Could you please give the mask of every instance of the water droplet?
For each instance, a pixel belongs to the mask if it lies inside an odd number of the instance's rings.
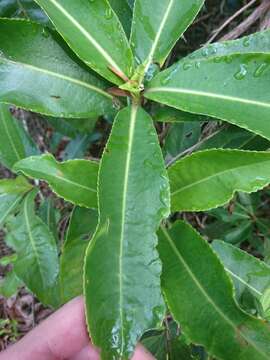
[[[245,39],[244,37],[243,44],[244,47],[249,47],[250,45],[250,41],[251,43],[250,38],[246,37]]]
[[[161,84],[163,85],[167,85],[170,80],[171,76],[169,76],[165,77],[165,78],[161,80]]]
[[[243,80],[246,76],[248,72],[247,69],[247,65],[243,64],[241,64],[240,67],[240,69],[236,72],[234,76],[236,80]]]
[[[206,57],[209,55],[209,49],[208,48],[204,48],[203,50],[202,48],[202,54],[205,58]]]
[[[107,8],[105,12],[105,17],[108,21],[109,20],[113,17],[113,13],[111,8]]]
[[[201,65],[200,61],[196,61],[195,64],[195,68],[200,69]]]
[[[232,56],[226,56],[225,58],[225,62],[229,64],[231,63],[233,59]]]
[[[221,62],[223,58],[220,56],[218,56],[214,58],[214,62],[216,63],[220,63]]]
[[[261,63],[263,64],[260,64],[257,68],[254,73],[254,77],[259,77],[263,75],[263,74],[269,66],[269,64],[265,63]]]
[[[185,71],[190,69],[191,67],[192,69],[192,63],[189,63],[187,62],[183,64],[183,68]]]

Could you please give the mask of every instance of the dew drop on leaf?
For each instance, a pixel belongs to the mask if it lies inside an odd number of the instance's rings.
[[[269,64],[265,63],[261,63],[263,64],[260,64],[257,68],[254,73],[254,77],[258,77],[262,76],[265,71],[269,66]]]
[[[246,76],[248,72],[247,67],[245,64],[241,64],[240,67],[240,69],[236,72],[234,76],[236,80],[243,80]]]

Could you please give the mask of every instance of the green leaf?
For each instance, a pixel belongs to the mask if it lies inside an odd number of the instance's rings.
[[[89,243],[90,237],[94,234],[98,221],[98,214],[96,210],[87,209],[85,208],[75,207],[72,213],[67,233],[60,260],[60,280],[61,302],[65,303],[75,297],[83,293],[83,265],[86,249]]]
[[[154,121],[171,123],[178,122],[183,122],[200,121],[205,121],[205,117],[196,115],[171,108],[170,107],[162,106],[164,107],[159,107],[156,109],[154,109],[154,111],[152,115]]]
[[[162,66],[171,50],[177,41],[198,13],[205,0],[184,0],[180,1],[170,0],[157,1],[141,0],[135,2],[131,36],[131,44],[137,64],[144,64],[146,72],[152,63],[158,63]]]
[[[232,279],[235,287],[237,299],[240,299],[246,289],[259,300],[262,297],[264,292],[270,287],[270,267],[264,262],[233,246],[222,241],[215,240],[212,244],[213,248],[218,255],[223,264],[225,269]]]
[[[2,0],[0,3],[0,18],[23,18],[30,19],[37,22],[48,25],[51,25],[47,16],[34,1],[28,0]]]
[[[99,224],[93,239],[88,246],[85,263],[85,291],[87,319],[92,341],[102,350],[102,359],[120,358],[129,359],[139,339],[147,329],[154,328],[160,324],[164,315],[164,306],[160,290],[160,275],[161,267],[155,247],[157,243],[155,232],[161,220],[169,214],[169,185],[156,132],[151,119],[143,109],[134,105],[121,111],[115,120],[110,138],[104,153],[100,169],[98,190],[100,215]]]
[[[261,189],[270,183],[270,168],[268,164],[270,160],[270,153],[266,152],[257,152],[234,150],[218,150],[214,149],[195,153],[177,162],[169,168],[169,175],[171,186],[171,198],[173,211],[201,211],[208,210],[226,204],[233,196],[236,191],[240,191],[250,193]]]
[[[73,139],[69,142],[64,151],[62,158],[63,160],[76,159],[83,159],[87,150],[90,146],[92,137],[91,135],[83,135],[79,134]]]
[[[127,0],[109,0],[109,2],[112,8],[115,12],[119,18],[127,36],[128,37],[129,37],[131,28],[132,16],[132,9],[130,5],[128,4]]]
[[[19,287],[23,286],[23,282],[17,277],[14,271],[15,270],[10,270],[5,276],[3,280],[0,280],[0,295],[5,296],[3,297],[8,298],[14,295]]]
[[[98,163],[87,160],[71,160],[60,163],[56,161],[52,154],[46,154],[41,156],[35,156],[24,159],[15,164],[14,170],[32,178],[46,181],[55,193],[66,200],[77,205],[92,208],[97,206],[97,199],[96,191],[97,183]]]
[[[133,65],[133,56],[123,29],[119,20],[107,0],[90,1],[80,0],[72,1],[74,0],[35,0],[45,11],[59,32],[74,51],[86,64],[110,81],[117,84],[122,83],[122,79],[127,80],[131,74]]]
[[[84,68],[84,64],[80,64],[79,60],[63,45],[55,33],[37,24],[20,20],[0,19],[0,101],[10,103],[29,110],[48,115],[73,118],[84,117],[96,117],[112,110],[112,96],[105,91],[106,83],[98,79]]]
[[[59,269],[57,248],[55,240],[47,227],[40,218],[35,215],[34,207],[35,205],[34,200],[36,195],[36,191],[32,191],[24,199],[20,213],[9,222],[7,227],[9,231],[7,235],[6,241],[16,252],[18,257],[14,265],[14,270],[16,274],[37,297],[45,304],[52,305],[57,299],[50,296],[55,287]]]
[[[149,99],[154,100],[181,110],[199,114],[207,115],[221,119],[247,129],[263,137],[270,139],[269,115],[270,107],[270,103],[267,90],[269,86],[270,76],[269,55],[265,54],[236,54],[229,57],[224,57],[206,58],[198,60],[194,59],[190,59],[186,62],[181,61],[158,75],[152,80],[145,95]]]
[[[233,289],[232,284],[222,265],[206,241],[190,226],[183,222],[178,222],[169,230],[162,228],[159,233],[159,250],[163,265],[162,286],[169,307],[175,320],[179,322],[184,332],[193,343],[202,345],[214,356],[221,359],[238,359],[253,360],[270,359],[270,333],[269,326],[261,320],[253,318],[242,311],[237,305],[233,296]]]
[[[57,244],[58,236],[58,231],[57,224],[60,218],[60,214],[56,207],[51,198],[48,198],[44,199],[38,211],[39,216],[45,224],[49,227],[50,231],[53,235]]]
[[[15,179],[6,179],[0,180],[0,228],[4,224],[10,214],[14,213],[17,209],[25,193],[31,190],[32,186],[22,177],[18,177]]]
[[[200,150],[204,150],[214,148],[227,148],[234,149],[255,150],[260,151],[267,150],[270,146],[270,142],[266,139],[251,132],[240,128],[233,125],[229,125],[224,129],[220,131],[215,134],[210,138],[202,143],[197,149]]]
[[[219,42],[212,44],[207,45],[200,49],[194,52],[187,57],[182,60],[184,62],[190,59],[194,59],[198,60],[208,58],[215,58],[227,56],[227,61],[231,61],[230,60],[229,56],[237,54],[270,54],[270,30],[266,30],[249,35],[236,40],[230,41]]]
[[[0,161],[7,167],[11,169],[14,164],[18,161],[26,157],[25,149],[21,139],[18,127],[17,122],[12,116],[7,105],[0,104]]]

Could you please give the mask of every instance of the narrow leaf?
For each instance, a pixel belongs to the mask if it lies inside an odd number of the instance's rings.
[[[218,255],[224,265],[225,269],[232,279],[234,283],[237,297],[239,299],[246,289],[253,294],[256,298],[260,299],[267,288],[270,288],[270,267],[265,263],[232,245],[229,244],[222,241],[215,240],[212,245],[213,248]]]
[[[0,161],[7,167],[11,169],[14,164],[18,161],[26,157],[24,146],[22,142],[16,121],[11,115],[8,106],[4,104],[0,104]]]
[[[135,3],[131,37],[131,45],[138,65],[144,63],[146,72],[152,63],[158,63],[162,66],[168,55],[176,42],[191,23],[198,13],[205,0],[184,0],[180,1],[174,0],[160,0],[156,1],[142,0],[137,0]]]
[[[98,214],[96,210],[93,210],[84,208],[76,207],[72,213],[66,238],[62,251],[60,262],[60,278],[61,302],[65,303],[73,298],[82,294],[83,292],[83,266],[86,249],[89,243],[90,237],[94,234],[98,221]]]
[[[71,0],[35,0],[43,8],[50,18],[59,32],[69,45],[82,60],[89,66],[107,79],[114,83],[119,84],[123,81],[119,78],[128,79],[131,73],[133,60],[131,51],[128,42],[121,24],[119,20],[107,0],[90,1],[80,0],[73,1]],[[119,74],[118,77],[115,73]]]
[[[36,195],[36,190],[26,196],[19,214],[9,222],[8,227],[7,243],[15,250],[18,256],[14,266],[14,270],[16,274],[26,285],[29,289],[41,299],[44,304],[52,305],[52,301],[57,299],[50,298],[49,294],[55,286],[59,270],[57,249],[55,241],[48,228],[35,214],[34,207],[35,206],[34,199]]]
[[[158,75],[151,82],[145,96],[148,98],[179,109],[190,112],[200,114],[207,115],[227,121],[241,127],[248,129],[261,136],[270,139],[269,117],[270,103],[267,89],[269,85],[270,77],[269,55],[265,54],[238,54],[228,57],[205,58],[198,61],[195,59],[184,62],[181,61]]]
[[[35,156],[24,159],[14,165],[14,170],[32,178],[46,181],[57,195],[77,205],[83,206],[91,208],[97,206],[96,193],[98,167],[98,163],[86,160],[71,160],[61,163],[56,161],[52,154],[46,154],[41,156]]]
[[[27,21],[0,19],[0,101],[10,103],[26,109],[47,115],[65,117],[96,117],[107,112],[112,112],[112,97],[104,89],[108,86],[103,81],[98,79],[84,68],[84,64],[79,65],[80,61],[62,45],[60,40],[55,33],[36,24]]]
[[[87,319],[91,337],[95,345],[102,349],[102,359],[120,358],[125,359],[130,358],[139,339],[145,330],[159,326],[164,315],[164,307],[160,289],[160,274],[161,268],[156,249],[157,239],[155,232],[162,218],[168,216],[169,210],[169,185],[156,132],[151,119],[143,109],[134,105],[121,111],[115,120],[110,138],[102,159],[98,184],[100,218],[98,227],[87,251],[85,263],[85,290]]]
[[[250,193],[261,189],[270,183],[270,169],[269,165],[270,159],[270,153],[266,152],[257,152],[234,150],[218,150],[214,149],[195,153],[175,163],[169,170],[169,175],[171,186],[171,198],[173,211],[199,211],[208,210],[226,204],[233,196],[236,191],[240,191]]]
[[[269,326],[261,320],[254,318],[241,311],[234,300],[232,284],[222,265],[206,241],[190,226],[183,222],[178,222],[169,230],[162,228],[159,233],[160,239],[159,250],[163,265],[162,286],[168,304],[173,316],[181,325],[184,332],[193,343],[205,346],[209,353],[218,358],[226,360],[234,359],[257,360],[270,359],[270,333]]]

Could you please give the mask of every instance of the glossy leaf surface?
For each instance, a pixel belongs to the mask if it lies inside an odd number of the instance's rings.
[[[268,90],[270,78],[270,57],[266,54],[238,54],[228,57],[205,58],[200,60],[192,59],[185,62],[181,61],[158,75],[151,82],[145,96],[148,98],[182,110],[210,116],[221,119],[250,130],[257,134],[270,139],[269,117],[270,105],[270,100]]]
[[[4,104],[0,104],[0,161],[7,167],[11,169],[14,164],[18,161],[22,159],[26,156],[24,145],[21,138],[17,122],[12,116],[7,105]]]
[[[74,51],[86,64],[113,83],[120,84],[122,81],[119,76],[115,75],[117,72],[122,78],[129,78],[133,65],[133,60],[131,51],[121,23],[107,0],[90,1],[88,0],[78,0],[75,2],[72,0],[35,0],[46,12],[59,32]]]
[[[131,28],[132,16],[132,8],[129,4],[127,0],[109,0],[110,5],[117,15],[124,29],[127,36],[128,38],[130,33]]]
[[[55,241],[47,226],[43,223],[41,219],[35,215],[34,206],[35,206],[34,199],[36,195],[36,190],[26,196],[23,202],[21,212],[8,223],[8,229],[7,242],[16,252],[18,256],[14,266],[14,270],[17,276],[25,283],[28,288],[42,300],[45,304],[52,305],[53,302],[58,300],[49,296],[50,292],[54,288],[59,270],[57,249]]]
[[[261,189],[270,183],[270,154],[266,152],[257,152],[233,150],[214,150],[203,151],[195,153],[175,163],[168,171],[171,185],[171,198],[173,211],[199,211],[208,210],[226,204],[233,196],[236,191],[240,191],[250,193]]]
[[[232,284],[221,263],[208,244],[191,226],[183,222],[178,222],[169,230],[162,228],[159,233],[159,250],[163,265],[162,286],[167,302],[175,320],[179,322],[184,332],[192,342],[205,346],[209,353],[218,358],[226,360],[236,359],[255,360],[268,359],[270,355],[270,333],[269,326],[261,320],[254,318],[241,311],[234,300]]]
[[[101,164],[98,187],[100,218],[98,228],[87,250],[85,266],[85,288],[87,319],[91,337],[95,345],[102,349],[102,359],[120,358],[125,359],[130,358],[139,339],[147,329],[156,327],[161,323],[164,313],[164,306],[160,290],[160,278],[161,266],[156,249],[157,239],[155,232],[162,218],[168,216],[169,210],[169,185],[156,132],[151,119],[144,110],[134,105],[121,111],[115,120],[110,138],[104,153]]]
[[[93,210],[84,208],[76,207],[73,211],[71,216],[67,234],[60,259],[60,280],[61,302],[64,303],[83,293],[83,266],[86,249],[89,243],[90,237],[94,234],[98,221],[98,214],[96,210]]]
[[[40,25],[21,20],[0,19],[0,101],[10,103],[25,109],[48,115],[64,117],[95,117],[108,111],[112,111],[112,97],[104,89],[108,86],[103,81],[98,79],[84,68],[84,64],[79,65],[79,60],[69,50],[64,48],[59,38],[54,33]]]
[[[270,267],[265,263],[230,244],[221,241],[215,240],[212,245],[213,248],[221,260],[226,270],[234,282],[237,298],[240,298],[246,289],[253,294],[256,298],[260,299],[265,291],[270,287]]]
[[[138,65],[144,63],[146,71],[152,63],[159,63],[161,66],[176,42],[191,23],[198,13],[204,2],[204,0],[184,0],[180,1],[176,0],[160,0],[156,1],[142,0],[137,0],[135,3],[131,37],[131,44],[137,64]]]
[[[50,154],[46,154],[41,156],[35,156],[24,159],[14,165],[14,170],[32,178],[46,181],[55,193],[66,200],[78,205],[91,208],[97,206],[97,199],[96,191],[97,183],[98,163],[86,160],[71,160],[61,163],[56,161],[54,157]]]

